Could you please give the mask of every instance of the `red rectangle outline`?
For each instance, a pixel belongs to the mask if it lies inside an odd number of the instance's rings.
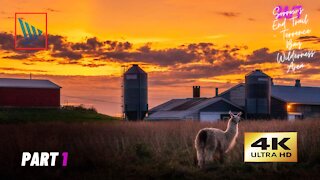
[[[17,50],[44,50],[48,49],[48,40],[47,25],[47,13],[45,12],[16,12],[15,15],[15,30],[14,45],[14,49]],[[17,14],[45,14],[46,18],[46,32],[45,43],[45,47],[43,48],[17,48],[16,45],[16,19]]]

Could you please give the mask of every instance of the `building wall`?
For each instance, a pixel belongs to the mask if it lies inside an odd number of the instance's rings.
[[[30,88],[0,88],[0,106],[5,107],[59,107],[60,105],[60,89],[52,89]]]
[[[319,118],[320,116],[320,105],[307,105],[295,104],[291,104],[290,112],[301,112],[303,116],[304,120],[306,118]]]
[[[223,112],[227,111],[227,112],[231,110],[233,112],[238,112],[242,111],[242,110],[222,100],[219,101],[204,108],[199,111],[202,112]]]
[[[240,86],[234,89],[235,90],[230,91],[230,101],[238,105],[239,106],[244,107],[245,105],[245,88],[244,86]]]
[[[227,92],[224,94],[220,96],[222,97],[241,107],[244,107],[245,105],[245,88],[244,86],[240,86],[235,88],[234,88],[228,92]]]
[[[213,119],[210,119],[210,121],[214,121],[218,120],[219,119],[223,119],[222,115],[223,116],[229,117],[229,116],[228,112],[231,111],[234,113],[242,112],[242,110],[237,107],[233,106],[233,105],[226,102],[222,100],[219,101],[204,108],[199,111],[199,118],[201,121],[201,113],[206,112],[212,112],[212,116],[215,117],[219,116],[218,119],[217,118]],[[204,120],[207,121],[209,120]]]
[[[287,103],[278,99],[271,97],[271,118],[274,119],[287,119]]]

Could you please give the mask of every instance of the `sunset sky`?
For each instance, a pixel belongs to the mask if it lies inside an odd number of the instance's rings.
[[[28,78],[31,72],[34,79],[48,79],[62,86],[61,103],[66,104],[82,104],[96,107],[99,112],[112,115],[119,115],[121,111],[121,66],[137,63],[149,74],[149,107],[153,107],[170,99],[191,97],[192,85],[201,85],[201,96],[208,97],[214,96],[214,88],[218,87],[221,92],[243,81],[245,74],[255,69],[261,69],[274,78],[275,84],[293,85],[295,79],[301,79],[302,86],[320,86],[320,58],[319,54],[320,46],[320,0],[297,1],[289,0],[284,1],[228,0],[204,0],[200,1],[188,0],[88,0],[79,1],[47,0],[38,1],[32,0],[0,0],[0,77]],[[300,4],[303,8],[302,19],[306,14],[309,22],[292,27],[287,21],[290,32],[307,29],[312,30],[309,34],[293,37],[293,41],[303,43],[300,51],[315,51],[315,57],[301,59],[296,62],[305,64],[302,69],[287,73],[287,63],[278,64],[276,60],[278,52],[287,52],[286,43],[279,31],[271,29],[275,18],[272,12],[278,5],[292,7]],[[48,12],[48,50],[34,51],[14,50],[15,12]],[[41,23],[25,18],[25,20],[41,29],[45,29]],[[17,33],[22,32],[17,25]]]

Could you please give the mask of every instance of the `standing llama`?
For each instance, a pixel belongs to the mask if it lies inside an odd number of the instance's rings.
[[[225,154],[226,153],[234,146],[238,133],[238,124],[241,118],[241,112],[240,112],[236,115],[235,115],[230,111],[229,113],[231,117],[229,118],[227,129],[224,131],[214,128],[205,128],[200,130],[197,135],[195,141],[195,146],[197,153],[198,166],[201,168],[213,161],[213,157],[216,151],[217,152],[218,152],[220,156],[220,162],[223,163]]]

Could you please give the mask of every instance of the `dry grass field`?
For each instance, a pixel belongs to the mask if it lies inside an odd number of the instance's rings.
[[[320,175],[320,120],[309,120],[290,122],[273,120],[271,121],[242,121],[239,125],[239,136],[236,145],[227,158],[226,162],[222,165],[217,162],[207,171],[199,170],[195,164],[194,138],[199,129],[206,127],[226,128],[226,122],[209,123],[189,122],[121,122],[117,121],[107,122],[97,122],[87,123],[83,122],[71,123],[56,122],[40,123],[0,124],[0,179],[9,179],[23,176],[26,179],[157,179],[279,179],[319,179]],[[259,132],[262,131],[298,131],[298,163],[243,163],[243,139],[244,132]],[[61,167],[59,161],[57,167],[20,167],[22,151],[34,152],[39,151],[50,151],[69,152],[68,167]]]

